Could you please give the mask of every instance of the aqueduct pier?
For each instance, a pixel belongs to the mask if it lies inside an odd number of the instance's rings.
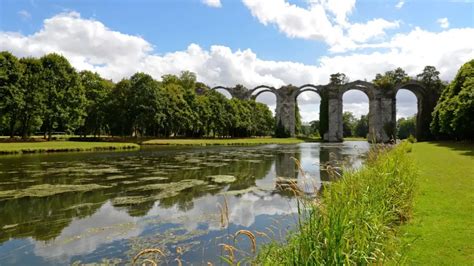
[[[264,85],[258,86],[252,89],[247,89],[243,86],[229,87],[218,86],[213,88],[213,90],[222,89],[228,91],[233,98],[244,99],[255,99],[262,93],[273,93],[276,97],[276,107],[275,114],[277,123],[281,123],[290,136],[295,136],[296,116],[296,105],[298,95],[307,91],[311,91],[318,94],[321,99],[321,106],[320,115],[327,114],[328,127],[323,136],[323,140],[330,142],[338,142],[343,141],[343,102],[342,97],[345,92],[351,90],[359,90],[366,94],[369,100],[369,130],[368,141],[387,142],[394,137],[396,130],[396,95],[399,89],[405,89],[414,93],[417,99],[416,136],[418,140],[426,140],[431,138],[429,127],[432,117],[432,113],[439,97],[439,93],[435,90],[427,88],[420,81],[412,80],[398,84],[391,89],[380,89],[370,82],[358,80],[346,84],[338,85],[331,84],[323,85],[306,84],[298,87],[291,85],[283,86],[277,89],[273,87]]]

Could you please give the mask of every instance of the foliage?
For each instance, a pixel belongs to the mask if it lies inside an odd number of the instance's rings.
[[[0,53],[0,126],[4,125],[8,134],[13,137],[16,123],[18,118],[18,113],[25,103],[23,95],[21,91],[20,82],[22,75],[22,67],[17,58],[8,52],[5,51]]]
[[[349,82],[349,78],[343,73],[335,73],[330,75],[330,84],[335,85],[341,85],[345,84]]]
[[[400,118],[397,122],[397,137],[400,139],[405,139],[409,137],[409,136],[413,136],[416,135],[416,116],[412,116],[414,117],[404,118]]]
[[[405,82],[409,80],[409,78],[405,71],[401,68],[399,67],[394,70],[390,71],[388,71],[383,74],[378,73],[373,81],[376,86],[381,89],[386,90],[392,89],[396,86],[394,85]]]
[[[417,141],[417,139],[411,134],[410,134],[407,139],[408,142],[412,143],[416,143]]]
[[[443,91],[433,113],[433,119],[430,126],[432,133],[439,137],[446,137],[458,139],[474,139],[474,60],[471,60],[463,65],[458,72],[454,80]],[[435,78],[424,77],[428,82],[435,83],[439,81]]]
[[[343,115],[343,137],[350,137],[354,135],[353,133],[356,123],[357,123],[355,118],[353,114],[350,112],[344,112]]]
[[[368,115],[362,115],[361,118],[356,120],[354,130],[354,136],[359,137],[367,138],[367,136],[369,132]]]
[[[287,243],[281,244],[274,243],[263,248],[258,257],[258,263],[269,265],[350,265],[385,264],[391,261],[395,262],[397,258],[397,237],[398,225],[408,220],[411,216],[415,186],[416,172],[411,158],[406,154],[411,148],[407,142],[391,150],[383,149],[371,152],[366,166],[358,171],[349,171],[345,172],[342,179],[332,184],[324,189],[318,201],[301,198],[300,223],[297,231],[290,236]]]
[[[144,73],[137,73],[115,84],[111,81],[103,79],[99,74],[88,71],[77,72],[62,55],[48,54],[39,59],[31,58],[23,58],[19,60],[9,52],[1,52],[0,57],[0,134],[19,135],[26,138],[41,129],[50,140],[54,131],[80,134],[84,136],[105,134],[125,136],[202,137],[206,136],[233,137],[268,136],[274,134],[275,122],[272,114],[266,105],[250,100],[228,99],[221,94],[210,90],[205,84],[198,82],[194,73],[185,71],[178,75],[163,75],[161,82]]]
[[[75,70],[63,56],[56,54],[49,54],[40,58],[43,70],[41,75],[45,85],[45,108],[42,116],[44,132],[48,134],[48,139],[51,139],[52,132],[55,130],[61,130],[69,132],[73,131],[83,123],[84,111],[85,101],[86,103],[85,94],[79,76]]]

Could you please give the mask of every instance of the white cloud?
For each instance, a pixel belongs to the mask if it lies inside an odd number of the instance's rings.
[[[401,0],[394,6],[398,9],[400,9],[404,6],[405,2],[402,0]]]
[[[32,16],[31,15],[28,11],[24,10],[21,10],[17,13],[23,21],[30,20]]]
[[[439,24],[441,28],[445,29],[449,28],[449,23],[448,18],[444,17],[445,18],[441,18],[437,20],[438,25]]]
[[[202,0],[203,3],[211,7],[215,7],[217,8],[222,6],[221,2],[219,1],[221,0]]]
[[[348,22],[347,17],[355,7],[355,0],[310,0],[307,8],[300,7],[289,3],[284,0],[243,0],[243,2],[255,17],[264,25],[275,24],[281,32],[292,38],[299,38],[312,40],[323,41],[329,45],[332,52],[343,52],[349,49],[363,48],[357,43],[370,41],[385,36],[385,31],[399,27],[399,21],[390,21],[380,18],[373,19],[364,23],[352,23]]]
[[[306,83],[327,84],[330,73],[343,72],[352,80],[363,79],[372,80],[375,74],[401,67],[413,76],[421,72],[425,65],[434,65],[441,73],[441,78],[445,80],[452,79],[461,65],[474,57],[472,43],[474,43],[474,28],[449,29],[441,32],[430,32],[417,27],[407,34],[397,34],[389,40],[377,45],[385,50],[368,53],[355,53],[324,56],[320,58],[318,64],[311,65],[288,61],[273,61],[260,59],[251,49],[233,50],[226,46],[212,45],[208,51],[196,44],[190,44],[187,49],[160,55],[153,52],[152,45],[141,37],[121,33],[110,29],[97,20],[81,18],[79,14],[73,12],[59,14],[44,21],[43,27],[37,32],[31,35],[8,32],[0,32],[0,50],[9,50],[17,56],[41,56],[47,53],[56,52],[65,55],[74,67],[80,70],[86,69],[96,71],[104,77],[117,81],[138,71],[146,72],[158,79],[165,74],[177,74],[184,70],[196,72],[199,80],[211,86],[221,85],[230,86],[241,84],[250,87],[264,84],[278,87],[285,84],[301,85]],[[270,94],[264,93],[258,99],[274,106],[275,100]],[[307,103],[316,103],[319,98],[314,94]],[[316,110],[311,108],[308,112]],[[304,121],[310,120],[303,117]]]

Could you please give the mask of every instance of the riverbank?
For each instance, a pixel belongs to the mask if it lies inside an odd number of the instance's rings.
[[[285,243],[274,242],[263,247],[257,258],[257,263],[267,265],[354,265],[398,263],[401,258],[398,254],[399,244],[398,232],[399,226],[410,219],[412,212],[412,203],[415,190],[416,170],[413,160],[407,153],[411,151],[411,145],[405,142],[392,149],[379,149],[369,152],[368,159],[364,167],[356,171],[345,172],[343,178],[324,189],[322,193],[318,199],[301,197],[300,201],[299,218],[300,223],[297,230],[293,232]]]
[[[407,262],[413,265],[472,265],[474,261],[474,221],[473,217],[474,209],[474,143],[435,142],[431,143],[415,143],[411,155],[419,166],[420,176],[418,180],[419,191],[416,195],[414,206],[414,218],[410,223],[403,227],[406,242],[410,244],[406,252]]]
[[[223,145],[251,145],[274,144],[293,144],[305,142],[315,141],[319,141],[319,139],[311,139],[289,138],[226,138],[222,139],[154,139],[141,142],[142,145],[177,145],[200,146]]]
[[[111,150],[138,149],[141,147],[137,144],[131,143],[103,142],[96,142],[62,141],[51,141],[47,142],[46,141],[42,142],[20,142],[4,143],[0,143],[0,155],[15,154],[41,153],[58,152],[65,152],[88,151]]]

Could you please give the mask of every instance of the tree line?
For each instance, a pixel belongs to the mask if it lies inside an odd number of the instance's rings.
[[[185,71],[178,75],[164,75],[161,81],[157,81],[147,74],[137,73],[127,79],[123,79],[117,83],[103,78],[98,74],[88,71],[77,72],[64,56],[52,53],[39,58],[17,58],[9,52],[0,52],[0,135],[19,136],[26,138],[40,131],[49,140],[54,132],[65,132],[79,135],[146,136],[167,137],[171,136],[200,137],[208,136],[233,137],[265,136],[273,134],[275,125],[273,114],[266,105],[250,100],[229,99],[202,83],[197,81],[194,73]]]

